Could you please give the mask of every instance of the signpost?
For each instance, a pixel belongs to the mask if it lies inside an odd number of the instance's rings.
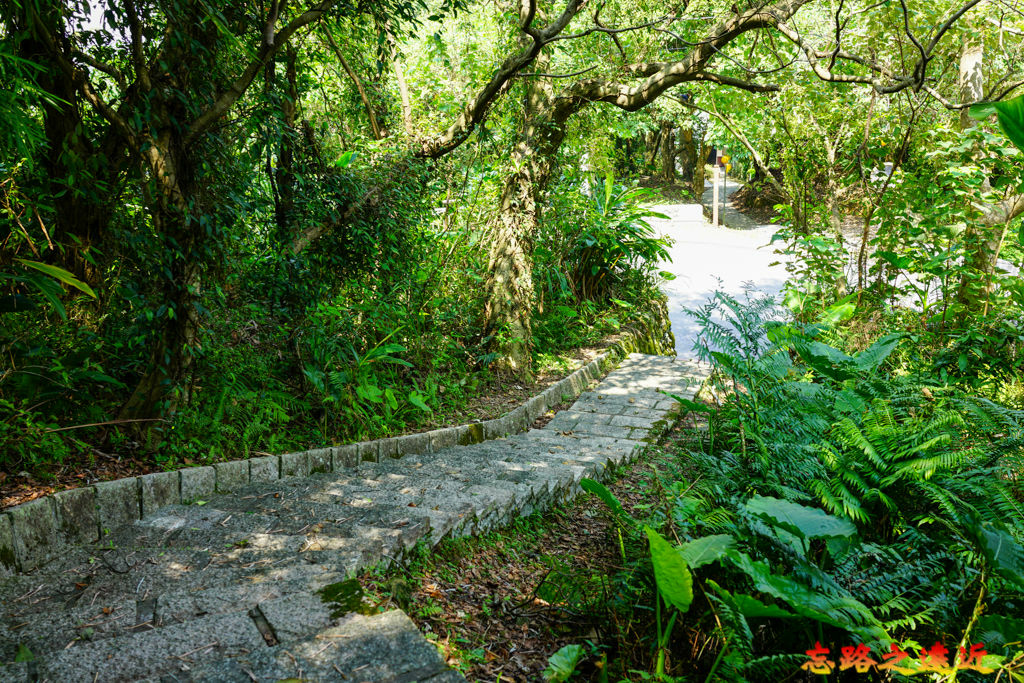
[[[713,210],[712,223],[713,227],[718,227],[719,221],[719,186],[720,170],[717,164],[713,167]]]
[[[726,189],[728,172],[731,168],[731,164],[729,163],[731,156],[723,154],[721,157],[722,175],[722,197],[721,201],[723,214],[726,201],[727,193]]]

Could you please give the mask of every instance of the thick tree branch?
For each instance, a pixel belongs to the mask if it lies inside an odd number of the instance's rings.
[[[763,84],[755,83],[712,72],[705,71],[696,75],[694,81],[710,82],[725,86],[736,88],[756,93],[777,92],[781,89],[779,85],[775,84]]]
[[[331,7],[340,0],[322,0],[294,19],[279,32],[274,33],[273,29],[276,16],[273,12],[262,37],[261,44],[255,55],[243,72],[225,92],[219,96],[212,106],[192,123],[184,139],[186,146],[211,127],[214,122],[224,115],[246,91],[255,77],[297,30],[322,18]]]
[[[141,24],[134,0],[125,0],[125,7],[128,15],[131,37],[133,67],[140,86],[146,91],[151,90],[152,86],[149,70],[143,53]]]
[[[72,50],[71,55],[80,60],[87,65],[112,77],[122,89],[126,88],[126,80],[124,75],[121,71],[110,65],[96,59],[84,52],[79,50]]]
[[[491,78],[478,93],[472,102],[467,103],[457,118],[444,133],[420,144],[414,155],[421,158],[438,158],[454,150],[465,141],[479,123],[483,121],[493,101],[510,86],[512,79],[535,59],[543,47],[559,35],[582,8],[587,0],[569,0],[561,15],[545,28],[538,29],[531,26],[536,13],[536,4],[534,0],[530,0],[528,6],[521,9],[521,29],[533,40],[522,51],[506,59]]]
[[[556,120],[563,120],[589,102],[604,102],[628,111],[636,111],[651,103],[670,88],[685,82],[700,80],[713,80],[715,75],[707,76],[705,69],[708,62],[727,44],[741,34],[758,29],[776,27],[791,17],[810,0],[784,0],[773,5],[750,9],[734,16],[720,24],[683,59],[675,62],[657,63],[636,67],[638,72],[648,76],[638,84],[632,85],[596,80],[580,82],[571,86],[557,99],[556,108],[564,110],[555,114]]]
[[[344,70],[355,85],[368,116],[373,136],[375,140],[380,140],[383,136],[372,105],[358,76],[345,58],[340,48],[334,38],[329,28],[321,33],[327,38],[328,43]]]
[[[991,226],[1004,225],[1020,215],[1024,214],[1024,194],[1019,194],[1008,198],[988,208],[985,212],[982,218],[987,226]]]
[[[803,52],[811,69],[819,79],[828,82],[870,85],[878,94],[891,94],[913,87],[920,90],[924,85],[926,68],[942,38],[956,22],[969,10],[979,4],[983,0],[969,0],[941,24],[926,47],[911,33],[909,25],[909,11],[904,0],[900,0],[903,16],[904,31],[917,50],[919,55],[910,74],[897,76],[872,61],[839,49],[838,41],[834,51],[824,51],[813,48],[796,29],[783,23],[777,25],[778,31]],[[881,77],[835,73],[832,68],[822,64],[820,60],[828,58],[832,65],[837,58],[849,61],[863,66]]]
[[[30,10],[30,14],[33,30],[37,37],[45,46],[66,76],[74,83],[75,87],[86,101],[105,119],[116,129],[124,141],[131,147],[137,148],[139,144],[138,137],[124,118],[119,115],[107,102],[100,97],[85,71],[76,67],[67,57],[61,49],[55,42],[53,37],[46,29],[35,10]]]

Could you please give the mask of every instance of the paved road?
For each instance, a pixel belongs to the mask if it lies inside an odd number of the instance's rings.
[[[722,227],[714,228],[704,219],[700,204],[659,205],[658,210],[670,216],[670,220],[652,219],[650,224],[660,233],[675,241],[670,251],[672,262],[662,267],[676,275],[676,279],[665,283],[662,287],[669,299],[669,309],[678,354],[682,357],[692,357],[692,349],[698,328],[682,309],[699,306],[718,288],[735,295],[742,295],[744,283],[753,283],[759,291],[776,294],[780,291],[786,277],[784,266],[771,264],[779,259],[768,244],[776,226],[757,226],[752,229],[736,230]],[[730,182],[728,189],[730,194],[739,187]]]

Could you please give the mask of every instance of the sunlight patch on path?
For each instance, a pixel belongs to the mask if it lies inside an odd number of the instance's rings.
[[[751,283],[761,292],[778,295],[786,278],[784,265],[771,266],[779,258],[768,245],[776,226],[762,226],[749,230],[734,230],[726,228],[714,228],[704,219],[700,204],[673,204],[656,207],[658,211],[667,215],[669,219],[651,219],[650,223],[656,232],[672,239],[674,243],[669,250],[672,263],[664,263],[662,267],[677,276],[674,280],[663,283],[662,289],[667,296],[672,329],[676,339],[676,350],[680,357],[693,357],[692,348],[699,328],[683,311],[684,307],[700,307],[715,290],[720,289],[737,296],[742,296],[744,283]]]

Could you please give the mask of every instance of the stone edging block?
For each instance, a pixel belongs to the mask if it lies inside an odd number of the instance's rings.
[[[106,534],[121,526],[127,525],[141,518],[141,508],[138,477],[133,477],[114,481],[100,482],[95,485],[96,508],[98,512],[99,534],[101,538]]]
[[[70,543],[91,543],[97,541],[99,537],[99,522],[94,487],[85,487],[77,489],[71,489],[57,493],[53,498],[58,525],[66,541]]]
[[[180,470],[181,480],[181,503],[189,504],[206,496],[214,495],[216,485],[216,470],[210,466],[204,466],[184,469]]]
[[[0,516],[0,578],[12,575],[17,569],[14,535],[10,517],[6,513]]]
[[[361,462],[378,462],[385,458],[434,452],[458,445],[467,445],[526,431],[536,419],[565,399],[574,398],[587,389],[589,384],[615,367],[630,352],[641,347],[659,352],[671,351],[670,336],[663,334],[667,324],[641,331],[628,330],[601,355],[515,409],[495,419],[390,438],[272,456],[264,456],[127,478],[64,491],[17,506],[0,514],[0,578],[15,572],[29,572],[59,554],[63,544],[92,544],[118,526],[129,524],[165,505],[194,502],[217,493],[238,491],[249,484],[358,467]]]
[[[138,478],[139,482],[141,509],[141,516],[145,516],[164,506],[181,503],[180,475],[176,470],[168,472],[158,472],[145,475]]]

